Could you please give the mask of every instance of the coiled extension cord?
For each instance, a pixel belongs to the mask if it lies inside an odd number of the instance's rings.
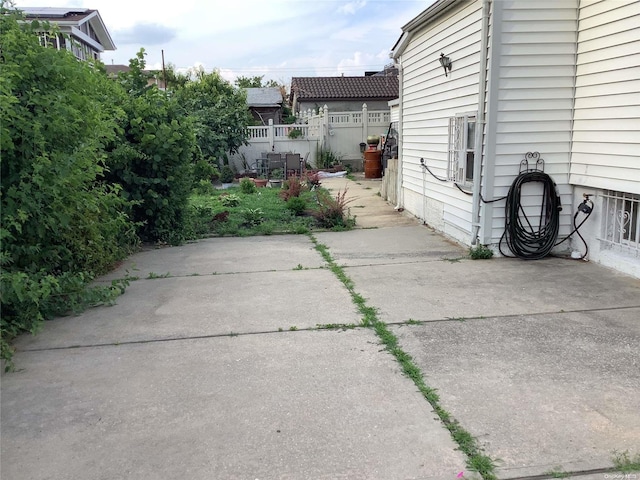
[[[559,230],[560,213],[562,209],[560,197],[557,193],[555,182],[544,172],[536,170],[531,170],[520,173],[513,182],[506,198],[505,213],[505,229],[498,245],[500,253],[505,256],[515,256],[522,259],[529,260],[541,259],[547,255],[555,245]],[[538,182],[542,184],[543,190],[541,209],[536,226],[530,221],[521,202],[522,186],[531,182]],[[506,255],[502,248],[504,241],[513,255]]]

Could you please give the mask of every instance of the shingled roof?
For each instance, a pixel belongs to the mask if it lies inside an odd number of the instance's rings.
[[[296,96],[298,101],[304,100],[308,101],[332,99],[371,99],[371,98],[392,100],[398,97],[398,76],[388,76],[330,77],[292,77],[290,100]]]

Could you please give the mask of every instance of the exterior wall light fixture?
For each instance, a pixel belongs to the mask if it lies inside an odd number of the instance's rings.
[[[439,59],[440,63],[444,69],[446,78],[448,76],[448,72],[450,72],[452,68],[452,64],[451,59],[447,56],[444,55],[442,52]]]

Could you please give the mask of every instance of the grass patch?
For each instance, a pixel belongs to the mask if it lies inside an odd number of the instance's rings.
[[[616,469],[622,473],[627,473],[636,472],[640,471],[640,453],[634,454],[636,455],[631,455],[628,450],[622,452],[614,451],[612,461]]]
[[[412,380],[422,395],[430,404],[461,450],[467,457],[467,468],[480,474],[484,480],[497,480],[495,473],[495,462],[489,457],[483,453],[475,438],[458,423],[440,404],[439,397],[436,390],[426,385],[424,378],[419,368],[414,362],[411,356],[398,345],[398,339],[385,323],[379,319],[375,308],[366,305],[366,299],[356,292],[354,283],[346,274],[341,266],[337,265],[331,256],[327,246],[319,243],[313,235],[309,234],[310,239],[314,244],[316,249],[327,263],[330,269],[343,284],[350,294],[353,302],[357,307],[362,316],[362,326],[372,327],[387,351],[393,356],[400,365],[404,374]]]
[[[551,478],[568,478],[571,474],[563,470],[561,466],[556,466],[551,470],[545,473],[545,475],[547,475]]]
[[[346,206],[349,201],[345,197],[345,191],[334,198],[323,188],[312,191],[302,189],[299,196],[289,199],[289,204],[280,195],[281,189],[273,188],[244,189],[239,186],[221,190],[214,189],[206,193],[193,193],[189,199],[189,220],[190,230],[186,235],[193,239],[208,235],[221,236],[236,236],[240,237],[279,234],[307,234],[313,229],[350,230],[355,224],[355,218],[350,216]]]

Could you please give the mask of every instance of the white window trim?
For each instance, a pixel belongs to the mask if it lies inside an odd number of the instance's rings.
[[[470,153],[474,155],[475,162],[475,138],[468,138],[468,125],[472,122],[477,129],[476,120],[477,112],[461,113],[449,118],[448,145],[448,179],[458,184],[469,185],[473,185],[473,166],[467,170],[467,155]]]

